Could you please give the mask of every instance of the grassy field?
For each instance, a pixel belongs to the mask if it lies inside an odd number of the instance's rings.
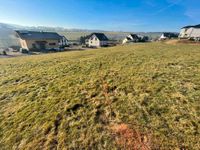
[[[156,43],[149,43],[147,44],[139,44],[94,50],[70,52],[4,59],[0,60],[0,150],[17,149],[128,149],[163,149],[167,150],[172,149],[187,149],[191,150],[200,149],[200,46],[181,44],[175,45]]]

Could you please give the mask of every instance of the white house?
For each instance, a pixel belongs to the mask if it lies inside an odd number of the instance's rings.
[[[174,38],[178,38],[178,34],[174,33],[166,32],[164,33],[163,33],[159,39],[160,40],[165,40]]]
[[[139,36],[136,34],[130,34],[121,42],[124,44],[132,42],[139,42],[140,40]]]
[[[61,47],[64,47],[68,45],[68,40],[65,36],[61,36],[61,38],[59,44]]]
[[[192,39],[199,40],[200,38],[200,23],[199,25],[191,26],[186,26],[182,28],[181,29],[179,36],[180,39]]]
[[[108,38],[104,35],[106,34],[100,33],[93,33],[88,37],[90,38],[86,40],[87,45],[90,47],[103,47],[108,45]]]

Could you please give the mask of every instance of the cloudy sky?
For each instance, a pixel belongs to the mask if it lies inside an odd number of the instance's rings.
[[[199,8],[200,4],[200,0],[31,0],[0,0],[0,22],[16,24],[28,26],[56,26],[70,28],[93,29],[107,30],[116,31],[142,31],[146,32],[153,31],[178,31],[183,26],[187,25],[200,24],[200,10]]]

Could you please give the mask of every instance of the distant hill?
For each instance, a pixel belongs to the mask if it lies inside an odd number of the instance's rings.
[[[130,32],[119,32],[109,31],[95,30],[77,29],[68,29],[60,27],[48,27],[42,26],[34,27],[22,26],[10,24],[0,23],[0,47],[8,47],[14,45],[19,45],[18,40],[15,35],[14,29],[15,30],[17,29],[24,30],[47,31],[57,32],[62,35],[66,36],[66,38],[72,41],[76,41],[82,36],[84,36],[92,33],[93,32],[101,32],[105,33],[108,37],[109,39],[114,40],[122,40]],[[159,32],[137,32],[137,34],[145,35],[148,36],[153,39],[158,37],[163,33]]]

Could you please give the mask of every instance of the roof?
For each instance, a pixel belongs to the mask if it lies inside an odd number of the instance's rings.
[[[129,41],[133,41],[131,40],[139,39],[139,36],[136,34],[130,34],[125,38]]]
[[[16,31],[16,32],[21,39],[37,40],[42,40],[46,39],[46,40],[50,39],[54,40],[58,40],[62,38],[63,37],[58,34],[59,33],[51,32],[46,32],[40,31],[42,32],[36,31]]]
[[[133,40],[129,37],[126,37],[126,39],[130,41],[131,40]]]
[[[90,37],[94,35],[101,41],[108,41],[108,39],[105,35],[104,33],[92,33],[90,36]]]
[[[182,29],[186,28],[184,29],[193,28],[200,28],[200,24],[196,25],[191,26],[193,25],[183,27]]]
[[[200,28],[200,24],[199,24],[195,26],[193,27],[195,28]]]
[[[166,37],[170,37],[168,38],[173,37],[178,37],[178,34],[174,33],[166,32],[162,34]]]
[[[67,40],[68,42],[68,39],[63,35],[61,35],[61,38]]]
[[[137,34],[130,34],[134,40],[134,38],[139,38]]]

